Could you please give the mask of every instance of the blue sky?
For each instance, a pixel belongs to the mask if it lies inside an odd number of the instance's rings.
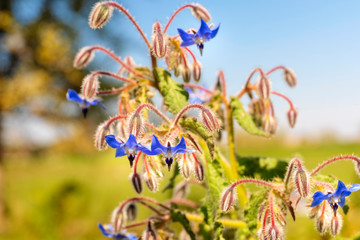
[[[209,10],[212,16],[212,20],[215,24],[222,23],[217,37],[205,45],[204,55],[200,57],[197,50],[193,47],[203,65],[203,83],[212,84],[219,69],[223,69],[227,78],[229,94],[236,94],[253,68],[259,66],[267,70],[278,65],[284,65],[294,69],[298,77],[298,87],[289,89],[282,79],[280,74],[272,74],[273,89],[290,97],[298,108],[299,112],[298,125],[292,130],[288,129],[285,113],[288,107],[282,100],[275,100],[275,112],[279,119],[280,129],[296,135],[317,135],[329,130],[338,134],[345,138],[358,138],[360,131],[360,30],[360,1],[267,1],[227,1],[223,4],[218,1],[198,1]],[[128,8],[146,32],[150,37],[152,24],[156,19],[165,25],[172,12],[180,6],[184,1],[154,1],[122,1],[123,5]],[[119,34],[124,35],[134,41],[124,49],[122,54],[133,54],[137,62],[145,65],[149,63],[148,57],[145,46],[137,33],[123,15],[115,14],[113,20],[118,22]],[[199,27],[199,22],[191,15],[189,10],[185,10],[174,20],[168,33],[176,35],[176,28]]]
[[[295,136],[316,136],[328,131],[339,134],[343,138],[359,138],[360,132],[360,26],[360,1],[351,0],[347,1],[320,0],[316,1],[270,1],[266,0],[252,1],[232,1],[198,1],[210,11],[214,24],[222,23],[216,38],[205,44],[204,55],[200,56],[195,46],[191,47],[203,64],[203,75],[201,83],[210,86],[214,83],[218,69],[224,70],[228,84],[228,94],[233,95],[237,93],[253,68],[259,66],[266,71],[278,65],[284,65],[294,69],[298,77],[298,87],[290,89],[285,83],[280,73],[271,75],[273,90],[283,93],[292,99],[299,111],[298,121],[295,129],[289,129],[285,113],[289,106],[279,98],[273,97],[280,130]],[[122,56],[132,55],[137,63],[149,65],[149,54],[140,36],[124,15],[115,12],[111,22],[102,29],[96,31],[111,30],[113,38],[119,36],[119,46],[114,45],[113,50]],[[154,21],[160,21],[164,26],[173,12],[185,2],[176,0],[119,0],[134,16],[149,37],[151,36],[151,28]],[[168,34],[173,35],[177,34],[176,28],[199,28],[199,21],[193,17],[188,9],[178,15],[169,28]],[[109,39],[96,34],[91,30],[83,33],[79,47],[95,44],[109,46]],[[86,19],[74,20],[64,9],[65,1],[57,1],[55,5],[60,15],[67,16],[62,19],[83,28],[88,28]],[[118,66],[104,56],[97,56],[97,60],[102,60],[106,70],[116,71]],[[31,20],[32,14],[27,11],[21,11],[19,18],[25,21]],[[23,10],[27,9],[28,1],[16,1],[25,5]],[[33,1],[33,5],[40,4],[44,0]]]

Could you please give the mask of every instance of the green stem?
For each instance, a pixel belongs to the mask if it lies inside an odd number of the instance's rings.
[[[229,103],[226,106],[226,113],[227,134],[228,140],[227,138],[229,156],[230,164],[232,171],[231,177],[230,181],[235,181],[240,178],[238,172],[239,166],[237,162],[235,147],[234,129],[233,122],[233,112],[231,107]],[[243,209],[248,201],[248,198],[244,186],[241,186],[237,188],[237,192],[239,197],[239,203],[241,207]]]

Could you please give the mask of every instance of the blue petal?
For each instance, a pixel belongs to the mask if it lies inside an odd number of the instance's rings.
[[[151,150],[152,152],[161,151],[162,153],[166,153],[167,151],[167,147],[163,146],[155,135],[153,135],[151,145]]]
[[[220,26],[220,25],[219,23],[218,27],[213,30],[211,30],[211,34],[209,35],[210,39],[214,38],[216,36]]]
[[[136,149],[138,145],[137,142],[136,137],[132,134],[130,134],[128,139],[126,143],[125,142],[125,146],[129,149]]]
[[[191,153],[196,152],[196,149],[191,149],[187,150],[179,149],[181,150],[177,150],[176,153]]]
[[[187,41],[183,41],[180,46],[181,47],[185,47],[195,44],[195,41],[193,40],[189,40]]]
[[[115,157],[121,157],[127,155],[124,150],[123,146],[122,146],[118,148],[116,148],[116,152]]]
[[[312,198],[313,198],[313,200],[311,204],[311,207],[314,207],[318,205],[325,200],[328,200],[329,198],[327,194],[326,195],[321,192],[322,191],[319,191],[315,192]]]
[[[117,141],[115,136],[113,135],[106,135],[105,138],[106,141],[110,147],[114,148],[118,148],[123,144]]]
[[[202,38],[207,36],[205,35],[207,35],[211,34],[211,30],[208,26],[206,22],[202,19],[201,20],[201,25],[197,33],[195,34],[200,37]]]
[[[128,235],[128,236],[118,233],[117,234],[112,232],[113,231],[112,228],[110,230],[106,230],[102,225],[101,223],[98,223],[98,226],[104,236],[117,239],[126,239],[137,240],[137,238],[134,238],[135,236],[131,234]],[[111,226],[112,225],[108,226],[111,227]]]
[[[347,189],[345,185],[342,181],[338,180],[338,185],[336,191],[332,194],[334,198],[337,198],[341,196],[342,194],[342,192],[347,191]]]
[[[178,28],[177,31],[178,29],[179,36],[180,36],[182,40],[186,42],[192,40],[192,42],[194,38],[194,34],[187,33],[187,32],[183,30]]]
[[[342,209],[345,203],[345,197],[347,196],[342,195],[340,198],[340,199],[339,205]]]
[[[360,190],[360,184],[354,184],[348,189],[350,192],[354,192]]]
[[[74,101],[80,104],[82,104],[84,100],[80,97],[76,91],[71,89],[68,89],[67,95],[66,96],[69,101]]]
[[[94,100],[90,102],[89,101],[85,101],[88,103],[86,104],[93,105],[100,105],[103,109],[107,109],[106,108],[99,100]]]
[[[162,153],[162,151],[158,149],[157,149],[153,151],[152,151],[146,147],[140,144],[138,144],[137,150],[140,151],[142,151],[144,154],[149,155],[157,155]]]
[[[176,146],[172,147],[171,148],[171,152],[172,154],[176,154],[178,152],[182,150],[186,150],[186,146],[185,139],[182,137],[180,141]]]

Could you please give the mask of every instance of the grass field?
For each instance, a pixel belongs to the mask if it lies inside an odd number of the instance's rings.
[[[5,166],[4,171],[5,183],[4,187],[7,219],[2,225],[1,239],[104,239],[97,227],[98,222],[107,223],[112,210],[120,201],[136,195],[128,179],[130,171],[129,164],[126,158],[115,159],[113,149],[105,152],[94,152],[86,154],[47,154],[42,156],[27,158],[16,158],[12,157],[5,159]],[[256,138],[240,137],[236,140],[239,145],[238,152],[243,155],[260,155],[288,159],[294,156],[301,157],[308,169],[312,169],[320,162],[336,155],[345,154],[359,153],[360,143],[342,144],[332,141],[313,143],[304,142],[300,144],[291,146],[282,140],[277,139],[269,140],[264,140]],[[315,230],[313,221],[300,214],[295,224],[288,216],[287,239],[322,239]],[[350,237],[360,230],[360,222],[357,218],[360,214],[360,191],[350,196],[350,212],[344,218],[343,237]],[[323,173],[336,175],[346,183],[360,183],[360,179],[356,174],[350,161],[343,161],[334,164],[323,171]],[[154,194],[146,189],[143,194],[161,200],[169,199],[169,193],[160,191]],[[191,193],[190,197],[199,202],[205,192],[197,191],[196,195]],[[145,216],[150,213],[145,209],[139,208],[140,215]],[[166,177],[162,182],[161,187],[166,185]]]

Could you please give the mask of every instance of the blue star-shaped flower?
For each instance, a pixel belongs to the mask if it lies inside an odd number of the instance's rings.
[[[134,240],[138,240],[138,239],[135,235],[131,234],[123,233],[115,233],[114,229],[113,229],[112,225],[109,224],[104,226],[100,223],[98,223],[98,226],[104,236],[111,238],[118,239],[125,239]]]
[[[138,151],[142,151],[146,154],[151,155],[155,155],[148,149],[140,144],[137,143],[136,137],[132,134],[130,134],[128,139],[126,143],[120,142],[118,141],[114,135],[107,135],[106,134],[105,139],[109,146],[113,148],[116,148],[116,152],[115,157],[119,157],[127,155],[130,162],[130,166],[132,167],[133,162]]]
[[[94,100],[90,101],[84,98],[80,97],[78,93],[74,90],[70,89],[68,89],[67,95],[66,95],[68,100],[71,101],[73,101],[79,103],[82,109],[82,114],[83,112],[84,117],[86,117],[88,110],[88,108],[92,105],[98,105],[98,103],[101,107],[105,109],[105,106],[98,100]]]
[[[216,28],[213,30],[211,30],[204,20],[201,19],[201,25],[198,31],[194,34],[187,33],[187,32],[181,29],[177,29],[180,36],[183,42],[181,43],[181,47],[184,47],[189,46],[195,44],[198,46],[201,56],[204,46],[204,42],[208,41],[216,36],[217,33],[220,25]]]
[[[185,88],[185,89],[188,93],[189,94],[189,98],[188,102],[191,104],[201,104],[209,102],[210,96],[208,93],[200,89],[197,89],[193,90],[190,88]]]
[[[325,194],[320,191],[315,192],[313,196],[313,200],[310,207],[314,207],[320,204],[322,201],[327,200],[332,208],[334,212],[334,216],[336,213],[339,204],[341,208],[344,206],[345,202],[345,197],[349,196],[352,192],[357,191],[360,189],[360,184],[355,184],[351,185],[349,189],[347,188],[343,182],[339,180],[337,188],[335,192],[333,193],[329,193]]]
[[[165,157],[165,161],[168,166],[169,171],[175,155],[175,154],[179,153],[183,153],[194,152],[197,150],[193,149],[186,150],[187,147],[184,138],[182,137],[180,141],[176,146],[172,147],[171,146],[170,142],[169,141],[167,146],[162,145],[158,139],[155,135],[153,135],[151,145],[151,154],[148,155],[156,155],[161,154]]]

